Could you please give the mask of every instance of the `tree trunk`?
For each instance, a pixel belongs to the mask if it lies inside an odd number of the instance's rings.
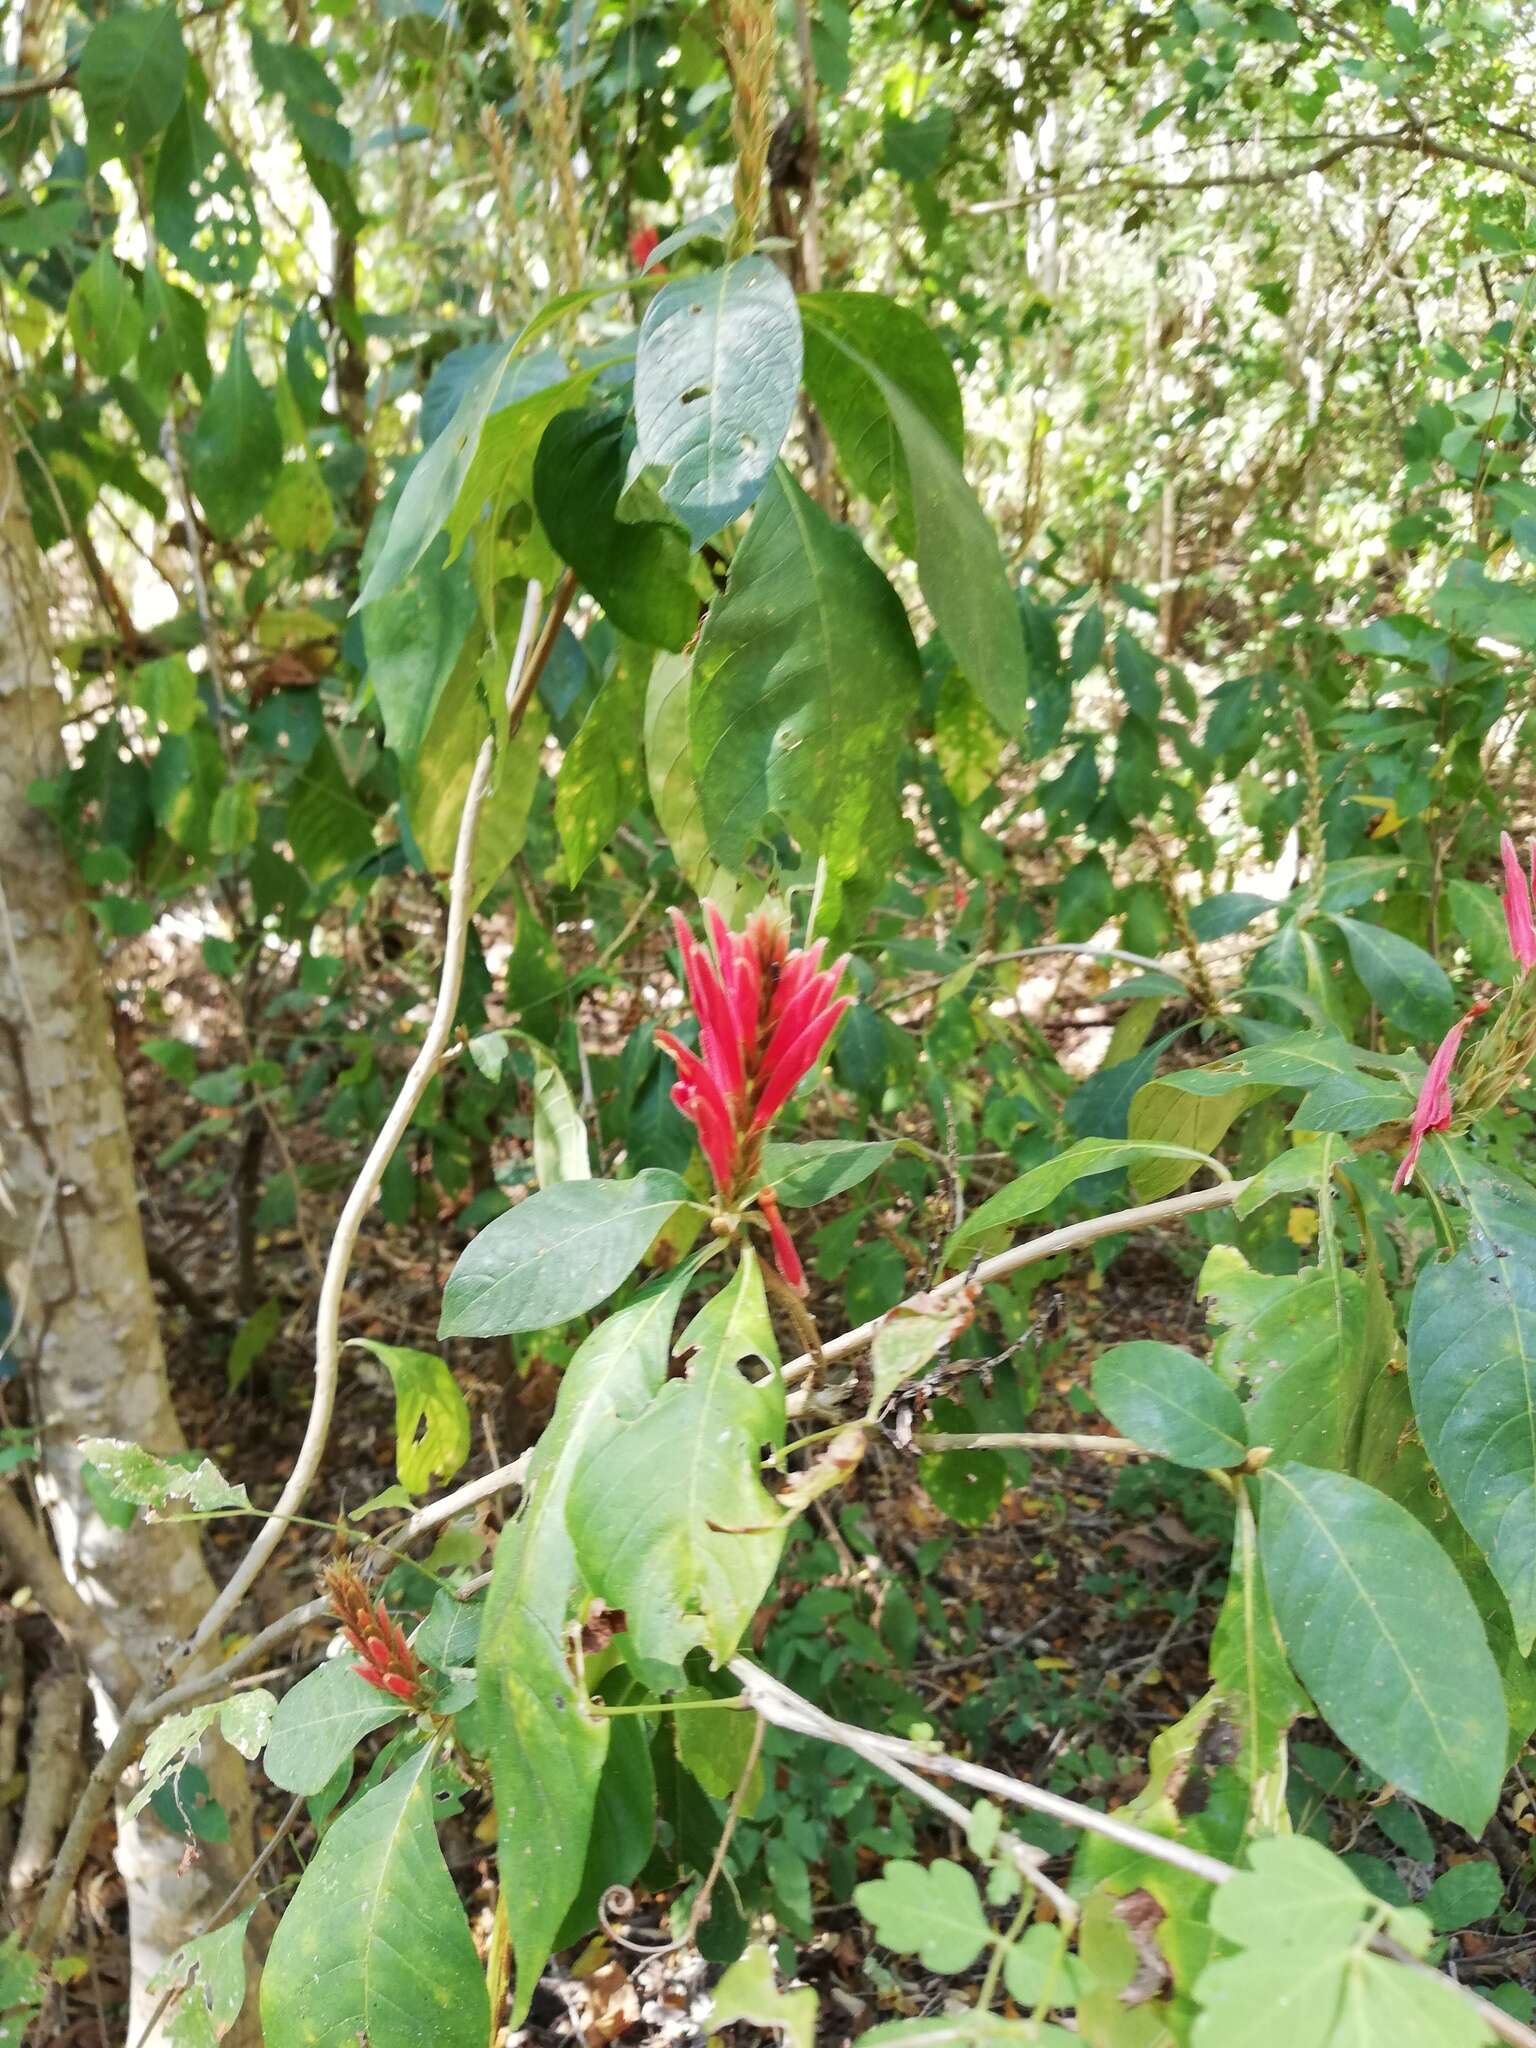
[[[151,1671],[165,1647],[189,1634],[215,1592],[194,1528],[187,1524],[112,1528],[96,1510],[82,1481],[78,1439],[95,1435],[125,1438],[164,1454],[185,1447],[171,1401],[141,1230],[129,1136],[90,918],[72,867],[50,818],[27,800],[29,784],[64,773],[63,702],[50,657],[48,596],[4,421],[0,414],[0,1154],[14,1214],[0,1204],[0,1250],[8,1291],[22,1318],[15,1345],[27,1363],[44,1447],[38,1485],[65,1573],[88,1607],[106,1624],[115,1656],[85,1652],[103,1740],[115,1725],[124,1660],[139,1673]],[[230,1845],[178,1874],[184,1845],[148,1814],[118,1827],[117,1861],[128,1895],[132,1950],[132,2011],[127,2039],[138,2041],[158,2000],[147,1995],[148,1979],[215,1906],[251,1856],[251,1797],[244,1766],[233,1752],[209,1742],[201,1760],[232,1825]]]

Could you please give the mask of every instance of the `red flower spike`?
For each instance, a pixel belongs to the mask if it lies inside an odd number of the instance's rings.
[[[393,1660],[391,1646],[384,1640],[376,1636],[369,1636],[364,1645],[364,1653],[370,1663],[381,1672],[389,1669]]]
[[[1469,1024],[1484,1013],[1490,1005],[1478,1001],[1448,1032],[1432,1058],[1413,1113],[1409,1147],[1394,1176],[1393,1191],[1400,1192],[1411,1181],[1425,1136],[1448,1129],[1452,1120],[1453,1106],[1449,1080],[1462,1037]]]
[[[1506,832],[1501,834],[1500,848],[1505,880],[1503,903],[1511,951],[1520,969],[1527,972],[1536,962],[1536,920],[1533,916],[1533,892],[1536,888],[1536,841],[1530,848],[1532,880],[1528,883],[1511,836]]]
[[[741,934],[731,932],[717,905],[705,901],[708,951],[695,940],[680,913],[671,913],[688,989],[699,1024],[700,1052],[692,1052],[667,1031],[657,1032],[656,1040],[671,1056],[679,1074],[672,1098],[693,1124],[723,1201],[740,1202],[756,1180],[762,1135],[795,1087],[813,1067],[850,1000],[834,994],[848,961],[823,969],[824,939],[804,949],[791,949],[785,921],[771,911],[754,912]],[[799,1262],[785,1232],[786,1259],[799,1274]]]
[[[659,230],[653,225],[646,225],[635,230],[629,238],[628,249],[633,268],[638,271],[643,271],[647,262],[659,244],[661,237]],[[665,275],[664,270],[658,269],[657,275]]]
[[[413,1699],[416,1689],[413,1681],[398,1673],[390,1672],[382,1675],[379,1681],[380,1687],[397,1698],[407,1701]]]

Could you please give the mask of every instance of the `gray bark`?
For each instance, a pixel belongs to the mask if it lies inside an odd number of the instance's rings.
[[[40,1409],[44,1451],[38,1489],[67,1578],[101,1624],[110,1655],[82,1643],[104,1740],[114,1726],[124,1659],[138,1674],[153,1671],[166,1647],[189,1634],[215,1592],[193,1527],[183,1524],[112,1529],[97,1513],[82,1482],[78,1440],[95,1435],[128,1439],[162,1454],[185,1447],[171,1401],[142,1236],[128,1129],[91,922],[75,874],[50,818],[27,800],[29,784],[64,772],[63,703],[50,652],[48,595],[3,419],[0,415],[0,1155],[14,1214],[0,1204],[0,1250],[11,1300],[26,1304],[18,1341]],[[231,1821],[231,1843],[180,1873],[183,1844],[149,1815],[119,1826],[117,1858],[129,1899],[133,1986],[129,2039],[137,2042],[157,2002],[147,1994],[147,1980],[213,1908],[251,1855],[251,1798],[244,1765],[232,1751],[209,1743],[201,1761]]]

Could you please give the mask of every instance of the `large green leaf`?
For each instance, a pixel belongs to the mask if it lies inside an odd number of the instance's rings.
[[[555,821],[564,851],[567,882],[574,887],[628,814],[641,804],[645,791],[642,735],[652,656],[650,648],[627,641],[621,644],[612,670],[594,700],[561,763],[555,791]]]
[[[490,1336],[551,1327],[600,1304],[624,1281],[674,1211],[691,1196],[686,1185],[675,1173],[649,1168],[630,1179],[566,1181],[546,1187],[486,1225],[459,1257],[445,1288],[438,1336]]]
[[[779,1513],[758,1472],[762,1446],[782,1444],[785,1426],[783,1385],[759,1267],[749,1250],[729,1284],[706,1304],[678,1341],[678,1355],[691,1356],[686,1376],[669,1380],[643,1412],[615,1415],[608,1430],[596,1439],[570,1490],[568,1521],[585,1582],[609,1605],[627,1614],[626,1652],[637,1670],[655,1682],[673,1682],[690,1650],[703,1646],[717,1665],[733,1654],[773,1575],[784,1539]],[[748,1360],[760,1362],[755,1382],[742,1369]]]
[[[402,1704],[363,1680],[345,1657],[326,1661],[291,1688],[278,1704],[263,1759],[264,1769],[274,1785],[294,1793],[313,1794],[325,1787],[362,1738],[402,1714]]]
[[[1093,1399],[1119,1431],[1137,1444],[1174,1463],[1202,1469],[1229,1467],[1243,1463],[1248,1448],[1241,1405],[1231,1390],[1208,1365],[1180,1347],[1152,1340],[1136,1340],[1112,1347],[1096,1362],[1092,1377]]]
[[[361,619],[368,678],[376,694],[383,717],[386,741],[407,774],[413,772],[438,704],[462,652],[477,610],[473,586],[466,565],[447,563],[447,541],[440,538],[428,548],[414,570],[363,608]],[[374,523],[363,558],[364,576],[382,549],[390,501]],[[399,490],[390,494],[398,505]]]
[[[583,1588],[566,1520],[568,1495],[576,1474],[600,1454],[599,1440],[619,1416],[634,1415],[656,1394],[665,1380],[672,1330],[687,1275],[681,1274],[604,1322],[580,1347],[562,1378],[555,1414],[533,1454],[522,1509],[498,1542],[478,1655],[479,1697],[495,1785],[500,1875],[517,1969],[514,2023],[521,2019],[568,1909],[578,1895],[609,1738],[609,1722],[582,1711],[571,1669],[568,1629],[579,1608]]]
[[[837,448],[841,468],[852,484],[879,512],[891,505],[893,534],[905,553],[912,554],[916,547],[912,479],[900,434],[873,369],[876,364],[921,413],[957,464],[964,454],[963,408],[954,369],[942,343],[921,315],[878,293],[823,292],[802,295],[800,303],[805,323],[805,379],[808,392]]]
[[[225,365],[210,389],[187,449],[189,476],[214,535],[222,539],[234,539],[260,510],[283,459],[283,439],[273,398],[257,379],[247,352],[243,319],[235,328]]]
[[[189,102],[184,102],[161,142],[157,155],[153,199],[155,226],[162,244],[172,252],[186,273],[201,283],[240,289],[250,282],[261,256],[260,228],[244,168],[202,113]]]
[[[620,631],[648,645],[678,650],[685,647],[697,629],[701,605],[691,583],[689,550],[683,536],[669,524],[638,524],[618,519],[616,510],[626,474],[624,415],[572,409],[550,422],[539,444],[533,471],[534,501],[546,535]]]
[[[765,256],[750,256],[716,271],[669,282],[652,298],[641,327],[635,370],[636,472],[650,472],[666,505],[680,518],[697,547],[750,506],[771,473],[791,421],[800,381],[802,346],[800,318],[792,289],[781,271]]]
[[[261,2016],[267,2048],[374,2048],[484,2048],[490,2026],[486,1985],[465,1916],[437,1840],[432,1799],[433,1745],[426,1745],[332,1822],[280,1920],[261,1980]]]
[[[1494,1175],[1459,1153],[1454,1163],[1469,1217],[1468,1241],[1453,1259],[1426,1267],[1415,1286],[1408,1328],[1408,1368],[1414,1408],[1422,1440],[1456,1514],[1483,1551],[1510,1605],[1518,1647],[1526,1654],[1536,1638],[1536,1191]]]
[[[1261,1476],[1261,1559],[1281,1636],[1298,1676],[1335,1732],[1368,1766],[1477,1835],[1490,1815],[1502,1781],[1507,1724],[1499,1677],[1473,1604],[1453,1566],[1431,1534],[1402,1506],[1358,1480],[1297,1464],[1269,1465]]]
[[[895,1149],[895,1141],[816,1140],[802,1143],[770,1143],[764,1146],[761,1165],[763,1184],[773,1186],[782,1207],[803,1207],[817,1205],[861,1183],[889,1160]]]
[[[1374,1004],[1386,1018],[1408,1036],[1418,1040],[1438,1039],[1451,1025],[1455,1012],[1455,994],[1449,979],[1432,956],[1413,943],[1388,929],[1336,914],[1332,920],[1345,937],[1353,966]]]
[[[733,563],[728,589],[711,610],[694,659],[689,718],[694,770],[710,847],[727,868],[739,869],[756,842],[782,827],[795,834],[808,854],[824,856],[834,878],[876,874],[904,841],[898,775],[902,744],[917,701],[920,664],[901,602],[851,530],[833,524],[781,470],[770,481]]]
[[[1247,1438],[1252,1445],[1267,1447],[1277,1456],[1342,1470],[1353,1469],[1367,1395],[1380,1365],[1366,1339],[1366,1297],[1361,1276],[1335,1259],[1297,1277],[1255,1273],[1234,1248],[1220,1246],[1207,1258],[1200,1289],[1212,1302],[1212,1317],[1228,1325],[1215,1346],[1215,1362],[1229,1380],[1247,1382]]]
[[[180,105],[189,63],[175,4],[145,10],[120,7],[95,22],[80,55],[77,82],[88,125],[92,161],[98,163],[140,151],[168,126]]]
[[[1207,1153],[1159,1141],[1088,1138],[1077,1142],[1003,1187],[967,1217],[959,1230],[952,1233],[945,1248],[945,1263],[953,1267],[967,1261],[979,1241],[994,1232],[1004,1232],[1050,1205],[1067,1188],[1080,1180],[1153,1161],[1176,1163],[1191,1171],[1212,1163]]]
[[[67,312],[71,338],[85,363],[103,377],[113,377],[123,370],[136,353],[143,330],[143,315],[131,280],[104,241],[92,262],[80,273],[70,293]]]
[[[437,1480],[448,1480],[461,1468],[470,1451],[471,1426],[466,1400],[446,1363],[432,1354],[362,1338],[350,1341],[368,1352],[389,1372],[396,1398],[396,1467],[398,1480],[410,1493],[424,1492]]]

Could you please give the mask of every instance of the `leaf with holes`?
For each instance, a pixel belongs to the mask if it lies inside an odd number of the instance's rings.
[[[192,1757],[203,1738],[216,1723],[225,1740],[249,1761],[259,1755],[268,1735],[277,1703],[273,1695],[263,1687],[253,1689],[168,1715],[155,1726],[146,1743],[140,1765],[141,1783],[124,1810],[124,1820],[132,1820],[149,1802],[161,1786],[169,1782]]]
[[[158,151],[153,197],[155,227],[161,243],[173,253],[184,271],[201,283],[239,289],[251,282],[261,255],[260,231],[250,187],[244,169],[200,111],[187,100],[168,129]]]
[[[483,2048],[490,2028],[485,1980],[462,1907],[437,1840],[432,1791],[433,1745],[428,1744],[348,1807],[328,1828],[278,1924],[261,1981],[261,2018],[267,2048],[356,2048],[360,2038],[375,2048]]]
[[[366,1350],[386,1368],[393,1383],[396,1400],[396,1463],[398,1480],[412,1493],[424,1492],[436,1481],[451,1478],[464,1463],[470,1449],[470,1417],[465,1399],[446,1363],[432,1355],[367,1339],[353,1339],[352,1346]]]
[[[684,523],[696,548],[753,504],[771,473],[791,421],[799,388],[802,356],[801,324],[794,293],[783,273],[765,256],[754,255],[713,272],[669,282],[652,299],[641,326],[635,369],[636,444],[630,474],[652,474],[663,501]]]
[[[702,1646],[717,1665],[733,1655],[773,1575],[784,1541],[782,1519],[758,1472],[762,1446],[779,1447],[785,1431],[784,1389],[759,1266],[748,1250],[730,1284],[708,1302],[678,1340],[678,1354],[689,1359],[686,1376],[668,1381],[643,1411],[615,1415],[607,1431],[597,1433],[569,1495],[568,1522],[584,1581],[609,1606],[627,1613],[631,1666],[653,1683],[674,1683],[688,1652]]]
[[[609,1741],[609,1723],[582,1710],[570,1662],[569,1628],[585,1590],[566,1516],[571,1487],[619,1416],[635,1415],[658,1393],[665,1379],[675,1317],[689,1274],[686,1270],[605,1321],[580,1347],[562,1377],[553,1418],[534,1451],[520,1513],[498,1540],[478,1650],[479,1702],[495,1785],[500,1873],[517,1970],[514,2025],[520,2020],[582,1879],[584,1856]]]
[[[134,1444],[114,1439],[84,1438],[78,1445],[81,1455],[94,1466],[119,1499],[155,1511],[181,1505],[195,1513],[216,1513],[222,1510],[249,1510],[251,1504],[245,1486],[227,1481],[212,1462],[204,1458],[182,1463],[180,1458],[162,1458]]]
[[[1454,1566],[1431,1534],[1404,1508],[1359,1480],[1294,1464],[1266,1467],[1261,1476],[1260,1548],[1264,1574],[1283,1641],[1298,1676],[1335,1732],[1369,1767],[1476,1835],[1491,1814],[1502,1777],[1507,1723],[1499,1677],[1475,1609]]]

